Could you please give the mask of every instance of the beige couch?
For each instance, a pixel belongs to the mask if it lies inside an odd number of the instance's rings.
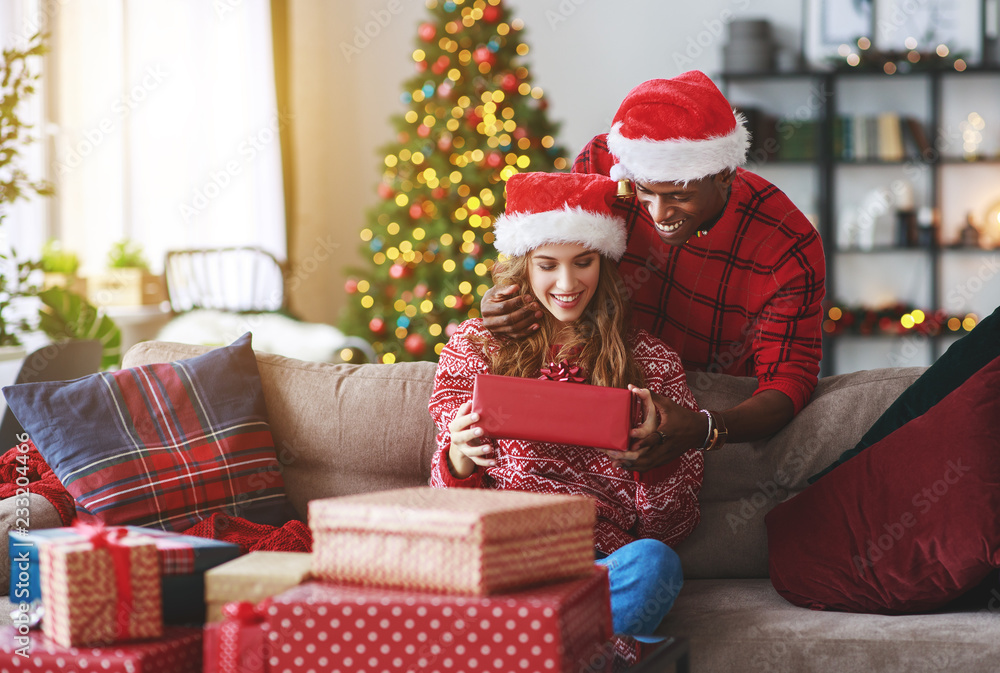
[[[662,632],[691,639],[693,671],[840,672],[993,671],[1000,660],[1000,622],[994,614],[975,612],[893,617],[814,612],[787,604],[768,582],[764,516],[771,507],[804,488],[807,478],[854,444],[877,417],[923,370],[911,368],[865,371],[822,379],[810,404],[780,433],[767,441],[732,445],[707,457],[702,499],[702,523],[679,548],[687,580],[676,605],[661,627]],[[303,516],[310,499],[425,484],[434,447],[434,427],[426,410],[435,368],[432,363],[399,363],[391,365],[333,365],[299,361],[261,353],[258,357],[269,416],[290,499]],[[689,380],[701,406],[719,409],[731,406],[753,393],[755,380],[694,373]],[[125,367],[189,357],[207,350],[200,346],[147,342],[134,346],[125,357]],[[33,504],[32,523],[52,520],[52,508],[44,500]]]

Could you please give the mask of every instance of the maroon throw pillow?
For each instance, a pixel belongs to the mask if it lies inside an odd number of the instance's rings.
[[[771,582],[780,595],[793,604],[814,609],[890,614],[923,612],[939,608],[979,584],[1000,562],[1000,414],[1000,356],[927,411],[839,467],[795,497],[775,507],[766,517]]]

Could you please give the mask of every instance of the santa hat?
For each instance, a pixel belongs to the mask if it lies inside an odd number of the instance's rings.
[[[750,140],[743,116],[735,113],[727,100],[713,82],[701,71],[690,71],[672,79],[657,79],[646,81],[629,92],[616,113],[608,139],[609,150],[618,162],[609,172],[613,179],[630,179],[646,182],[688,182],[742,165],[745,161]]]
[[[542,245],[552,243],[579,243],[615,261],[619,260],[625,251],[626,241],[625,221],[613,214],[611,209],[616,197],[618,183],[602,175],[555,173],[523,173],[511,176],[506,183],[506,212],[494,223],[495,247],[499,252],[509,257],[524,255]]]

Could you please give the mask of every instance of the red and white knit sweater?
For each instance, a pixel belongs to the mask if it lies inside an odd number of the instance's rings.
[[[429,409],[437,428],[437,451],[433,459],[431,485],[435,487],[479,487],[548,493],[581,494],[595,498],[597,505],[596,548],[607,554],[638,538],[655,538],[673,547],[688,536],[700,519],[697,496],[702,483],[704,463],[702,454],[694,449],[667,465],[642,473],[634,473],[615,467],[602,451],[590,448],[511,440],[493,440],[495,467],[479,468],[467,479],[458,479],[450,471],[447,458],[450,445],[449,425],[462,404],[471,399],[475,374],[490,373],[479,347],[469,342],[468,335],[485,338],[491,349],[499,344],[479,319],[463,322],[442,351],[437,368]],[[634,357],[646,376],[645,386],[674,400],[683,407],[696,410],[697,404],[688,386],[678,355],[664,343],[639,329],[632,343]]]

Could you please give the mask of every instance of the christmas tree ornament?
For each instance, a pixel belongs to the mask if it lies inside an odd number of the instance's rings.
[[[519,83],[516,76],[511,73],[505,73],[501,79],[501,85],[504,90],[508,92],[512,92],[516,90]]]
[[[409,214],[412,219],[419,219],[423,214],[423,209],[419,204],[415,203],[410,206],[409,210]]]
[[[497,7],[491,5],[483,8],[483,20],[489,23],[496,23],[500,16],[500,12]]]
[[[385,329],[385,323],[382,317],[373,317],[368,324],[370,331],[378,335],[384,334]]]
[[[405,274],[406,267],[400,264],[393,264],[389,270],[389,276],[394,279],[401,279]]]
[[[473,61],[478,64],[487,63],[492,66],[496,63],[496,57],[492,51],[486,46],[481,46],[473,52]]]
[[[434,23],[426,22],[421,24],[418,29],[418,35],[420,39],[426,42],[431,42],[436,37],[437,29]]]
[[[357,292],[358,282],[356,279],[350,278],[345,282],[345,291],[349,294],[353,294]]]
[[[404,341],[404,347],[407,352],[415,356],[419,356],[423,354],[426,348],[426,342],[422,334],[416,333],[410,333]]]
[[[379,197],[384,200],[390,199],[394,197],[394,192],[388,184],[384,183],[380,183],[378,186],[377,191]]]

